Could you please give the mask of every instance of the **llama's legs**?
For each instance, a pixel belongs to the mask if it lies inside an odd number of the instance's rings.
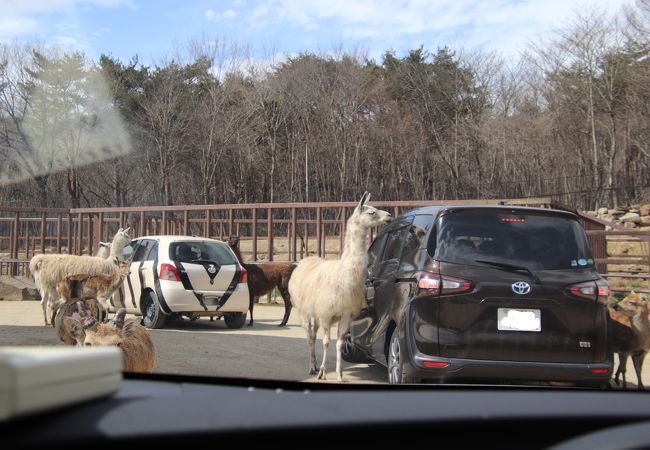
[[[325,380],[326,378],[326,361],[329,348],[330,340],[330,325],[323,325],[323,354],[322,363],[317,378]]]
[[[249,289],[249,304],[250,320],[248,326],[252,326],[254,321],[253,319],[253,315],[254,301],[255,297],[254,297],[252,292]]]
[[[40,291],[41,297],[41,304],[43,312],[44,321],[45,325],[48,325],[48,300],[47,289],[44,289]]]
[[[283,299],[284,303],[285,311],[284,316],[279,326],[281,327],[286,326],[292,309],[292,305],[290,300],[290,296],[287,287],[280,287],[279,289]]]
[[[641,374],[644,359],[647,353],[645,351],[641,351],[633,354],[632,359],[637,378],[638,382],[638,389],[643,391],[644,387]]]
[[[301,319],[303,328],[307,331],[308,339],[308,343],[310,351],[310,359],[309,374],[311,375],[316,374],[317,370],[316,369],[315,344],[317,327],[315,319],[311,319],[304,315],[301,315]],[[312,327],[311,320],[314,320],[314,326]]]
[[[341,363],[341,355],[346,335],[350,327],[351,323],[351,318],[348,314],[341,317],[339,322],[337,332],[336,355],[336,372],[338,381],[343,381],[343,377]]]

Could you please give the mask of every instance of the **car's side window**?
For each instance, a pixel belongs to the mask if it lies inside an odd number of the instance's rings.
[[[384,251],[381,260],[386,261],[395,260],[399,261],[406,237],[409,232],[413,218],[409,217],[408,219],[403,219],[391,226],[391,229],[388,234]]]
[[[149,241],[150,243],[149,247],[150,247],[148,252],[147,253],[144,258],[145,261],[153,261],[155,258],[158,251],[158,247],[159,243],[156,241]]]
[[[384,233],[376,237],[368,251],[368,267],[372,267],[381,257],[384,247],[385,242],[388,234]]]
[[[151,241],[147,240],[141,240],[137,246],[133,255],[132,262],[136,262],[145,260],[148,254],[151,247]]]
[[[404,270],[415,270],[416,259],[419,249],[422,248],[422,243],[429,229],[433,223],[433,215],[417,215],[413,221],[412,225],[408,229],[408,233],[404,234],[404,244],[401,256],[401,260]]]

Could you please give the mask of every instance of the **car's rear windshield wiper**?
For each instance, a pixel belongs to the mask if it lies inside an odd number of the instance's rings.
[[[542,284],[541,280],[536,276],[532,270],[525,266],[496,262],[484,260],[474,260],[479,263],[480,263],[494,266],[505,270],[512,271],[522,271],[526,272],[530,275],[534,282],[538,284]]]

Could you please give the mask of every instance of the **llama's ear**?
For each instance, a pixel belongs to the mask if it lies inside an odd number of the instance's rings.
[[[128,234],[128,232],[130,229],[130,227],[127,227],[127,228],[123,230],[124,235],[125,234]]]
[[[367,201],[369,197],[369,194],[366,190],[363,195],[357,207],[359,210],[364,206]]]

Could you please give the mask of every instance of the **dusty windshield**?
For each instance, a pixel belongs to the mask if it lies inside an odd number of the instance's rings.
[[[0,3],[0,345],[84,346],[102,322],[114,324],[115,340],[124,339],[122,315],[151,339],[145,365],[124,369],[157,373],[316,382],[389,383],[512,383],[601,387],[636,387],[642,379],[614,380],[618,359],[610,325],[615,320],[645,343],[631,327],[633,312],[614,314],[614,305],[633,294],[646,298],[649,289],[650,169],[650,0],[443,2],[241,0],[188,2],[130,0],[25,0]],[[523,208],[516,214],[450,213],[436,223],[440,208],[457,205]],[[534,213],[537,209],[571,211],[575,218]]]

